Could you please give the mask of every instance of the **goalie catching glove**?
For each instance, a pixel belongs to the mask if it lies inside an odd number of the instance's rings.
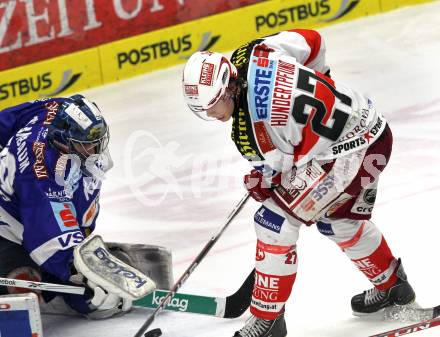
[[[101,319],[124,314],[129,311],[132,305],[132,301],[139,299],[149,294],[155,290],[156,286],[152,280],[138,270],[121,261],[110,253],[104,243],[100,236],[92,236],[76,247],[74,251],[74,270],[70,279],[71,282],[86,286],[86,292],[81,301],[69,301],[73,309],[84,314],[91,319]]]

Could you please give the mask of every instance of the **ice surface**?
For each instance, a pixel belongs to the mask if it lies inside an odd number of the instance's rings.
[[[101,212],[97,231],[109,241],[155,244],[170,247],[173,251],[175,278],[179,277],[217,229],[244,193],[241,183],[242,175],[248,171],[248,165],[239,155],[229,138],[230,124],[207,123],[197,119],[185,109],[180,86],[182,65],[173,68],[84,92],[99,104],[111,125],[111,149],[115,165],[103,187]],[[440,282],[437,248],[440,235],[440,225],[436,211],[439,206],[440,178],[440,1],[330,27],[320,30],[326,41],[333,78],[348,83],[369,95],[379,109],[388,118],[394,134],[394,148],[391,162],[381,177],[377,202],[373,219],[383,232],[396,255],[402,257],[406,271],[422,306],[439,305],[440,295],[437,286]],[[286,318],[290,337],[364,337],[398,327],[403,323],[381,322],[352,317],[349,303],[352,295],[371,286],[335,245],[312,228],[303,228],[299,242],[300,261],[297,280],[287,307]],[[183,291],[208,295],[225,296],[235,291],[252,268],[255,242],[252,218],[258,204],[250,201],[218,243],[185,284]],[[124,317],[98,322],[54,316],[44,318],[45,337],[92,337],[132,336],[152,311],[139,309]],[[189,314],[164,313],[159,315],[152,327],[161,327],[166,337],[227,337],[243,325],[248,313],[235,321]],[[433,328],[413,336],[439,336],[440,328]]]

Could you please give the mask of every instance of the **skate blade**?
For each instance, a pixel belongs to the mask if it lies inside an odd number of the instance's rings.
[[[370,320],[382,320],[384,316],[384,313],[385,309],[379,309],[381,310],[371,313],[367,313],[357,312],[353,311],[352,314],[357,317]]]

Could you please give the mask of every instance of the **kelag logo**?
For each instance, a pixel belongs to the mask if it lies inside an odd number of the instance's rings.
[[[39,97],[53,96],[69,89],[79,79],[82,74],[81,73],[73,74],[71,69],[64,71],[59,84],[55,86],[55,89],[50,92],[42,92],[54,86],[54,80],[51,72],[47,72],[35,75],[35,76],[18,79],[14,81],[6,83],[0,83],[0,101],[12,98],[23,96],[32,93],[40,93]]]

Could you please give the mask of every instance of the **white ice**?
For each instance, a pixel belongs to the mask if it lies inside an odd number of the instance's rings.
[[[101,106],[111,126],[111,149],[115,165],[104,184],[102,195],[102,206],[97,230],[106,240],[160,245],[172,248],[175,279],[177,279],[210,238],[222,225],[226,217],[245,192],[241,183],[242,176],[249,170],[248,165],[239,155],[229,137],[231,124],[207,123],[197,119],[185,108],[180,87],[182,65],[84,92]],[[440,300],[438,263],[440,226],[436,213],[440,204],[440,1],[429,4],[403,9],[343,24],[336,25],[320,30],[326,41],[333,79],[348,83],[369,95],[379,109],[388,119],[394,134],[394,146],[392,160],[382,176],[373,219],[385,235],[395,255],[400,256],[422,306],[438,305]],[[350,296],[370,287],[369,283],[335,245],[324,237],[313,227],[304,227],[299,242],[300,263],[293,293],[287,304],[286,317],[289,337],[365,337],[399,327],[403,323],[361,319],[351,316]],[[257,203],[250,201],[218,243],[187,281],[181,291],[216,296],[225,296],[235,291],[253,266],[255,241],[253,214],[258,207]],[[137,309],[125,317],[96,322],[83,319],[53,316],[44,318],[45,336],[50,337],[117,337],[133,336],[152,310]],[[229,320],[191,314],[164,312],[158,316],[152,327],[161,327],[165,337],[229,337],[243,325],[249,313],[238,319]],[[416,333],[414,337],[439,336],[440,327]]]

